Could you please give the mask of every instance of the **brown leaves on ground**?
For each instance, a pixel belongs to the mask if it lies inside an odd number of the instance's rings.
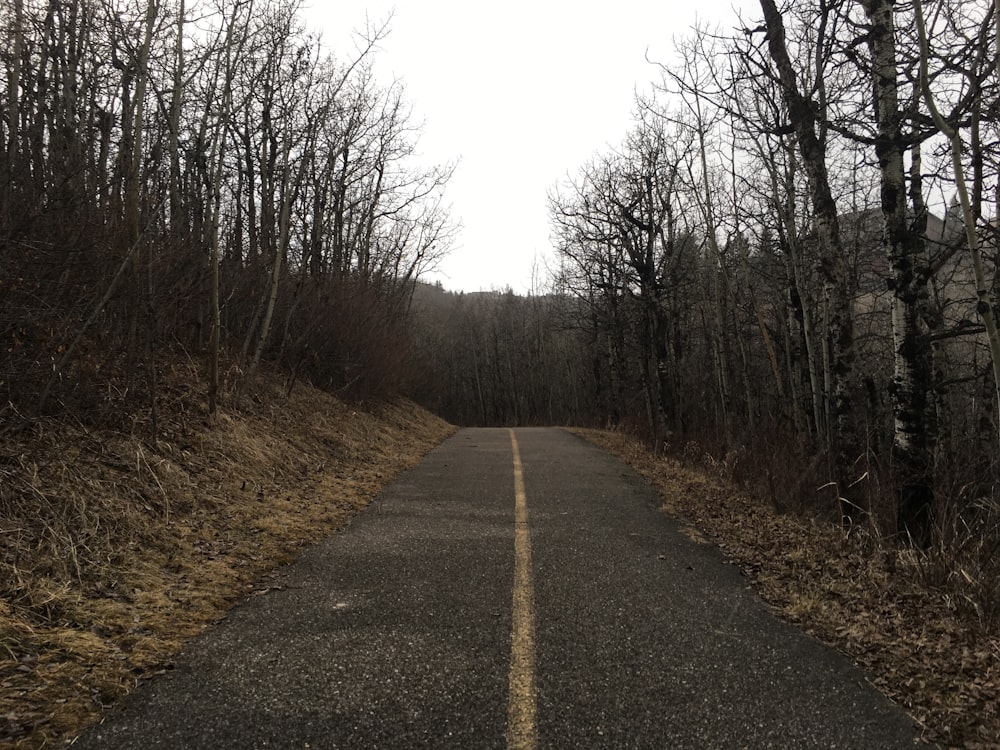
[[[323,392],[300,385],[287,397],[277,382],[266,382],[237,409],[224,410],[212,421],[194,396],[197,374],[188,371],[166,380],[159,395],[159,430],[155,440],[139,437],[149,425],[138,423],[132,435],[49,421],[0,445],[0,747],[29,748],[53,746],[75,735],[141,680],[166,669],[185,641],[219,618],[239,598],[261,586],[264,573],[291,559],[298,549],[331,533],[371,501],[381,487],[451,433],[453,428],[408,402],[364,408],[348,405]]]
[[[917,556],[913,552],[890,549],[876,543],[863,532],[847,535],[838,526],[788,514],[776,514],[768,505],[748,498],[732,485],[681,465],[673,459],[654,456],[638,441],[616,433],[580,429],[574,432],[623,459],[660,491],[666,511],[688,525],[693,539],[706,538],[742,569],[764,599],[805,630],[842,651],[865,669],[874,684],[911,714],[925,730],[926,739],[950,747],[983,748],[1000,746],[1000,638],[986,632],[947,591],[922,585]]]

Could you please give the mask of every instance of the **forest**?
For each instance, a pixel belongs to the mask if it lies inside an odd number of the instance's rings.
[[[676,61],[655,64],[654,94],[636,98],[634,125],[616,148],[605,149],[553,186],[548,202],[557,259],[549,287],[523,299],[509,293],[460,297],[428,307],[433,324],[421,333],[440,391],[420,397],[456,423],[615,425],[642,434],[663,451],[704,458],[751,485],[779,509],[813,508],[850,526],[873,524],[886,535],[924,548],[943,535],[995,522],[998,470],[997,204],[1000,194],[996,101],[1000,79],[995,8],[987,3],[800,2],[779,6],[762,0],[760,19],[734,19],[732,34],[697,28],[677,42]]]
[[[382,85],[372,77],[372,54],[386,27],[364,29],[355,56],[341,61],[304,27],[297,4],[272,2],[198,3],[18,2],[0,10],[5,36],[4,152],[0,163],[5,422],[71,408],[110,415],[153,405],[160,355],[182,352],[205,361],[208,408],[215,411],[220,389],[251,379],[263,358],[286,370],[290,386],[298,376],[361,395],[398,389],[400,363],[391,360],[404,326],[412,282],[447,246],[451,225],[440,203],[450,167],[418,171],[407,161],[416,141],[416,128],[401,84]]]
[[[380,83],[373,66],[389,24],[363,28],[351,56],[332,52],[302,21],[299,5],[268,0],[12,0],[0,7],[4,79],[0,131],[0,434],[19,434],[54,416],[129,429],[138,414],[155,440],[160,379],[180,360],[199,364],[206,414],[238,405],[262,366],[278,370],[289,393],[302,381],[361,402],[407,396],[457,425],[571,425],[612,427],[643,436],[657,450],[715,467],[782,511],[803,510],[919,548],[960,546],[980,595],[998,585],[991,562],[998,534],[1000,334],[997,208],[1000,204],[1000,18],[993,3],[950,0],[760,1],[759,14],[676,36],[674,59],[650,62],[652,93],[636,96],[632,129],[566,176],[554,175],[548,203],[555,256],[549,276],[534,292],[453,293],[420,281],[453,244],[459,221],[447,211],[446,187],[455,165],[415,166],[420,127],[402,82]]]

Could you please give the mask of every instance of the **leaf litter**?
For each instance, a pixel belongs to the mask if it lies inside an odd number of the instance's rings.
[[[1000,747],[1000,638],[966,607],[958,607],[947,589],[926,584],[914,553],[874,542],[864,531],[848,534],[838,525],[802,515],[776,512],[770,505],[753,499],[725,480],[687,467],[675,459],[652,454],[642,442],[613,431],[570,430],[628,463],[661,493],[664,511],[682,522],[689,537],[716,545],[744,574],[763,598],[782,616],[846,655],[865,670],[873,684],[910,714],[922,728],[925,739],[949,747],[977,750]]]

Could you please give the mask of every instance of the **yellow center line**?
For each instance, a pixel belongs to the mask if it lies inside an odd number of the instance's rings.
[[[507,747],[518,750],[533,750],[538,746],[535,722],[536,700],[534,681],[535,658],[534,633],[533,586],[531,574],[531,551],[526,497],[520,453],[514,430],[509,430],[513,456],[515,495],[515,563],[513,589],[511,654],[509,679]]]

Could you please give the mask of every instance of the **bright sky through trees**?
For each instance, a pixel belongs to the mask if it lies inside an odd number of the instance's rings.
[[[748,0],[703,0],[696,2],[622,0],[614,3],[582,4],[561,0],[517,0],[501,4],[468,3],[457,0],[425,0],[394,3],[390,0],[345,0],[334,3],[316,3],[304,13],[308,22],[342,58],[352,50],[351,30],[364,28],[366,16],[376,23],[392,15],[391,30],[377,64],[379,79],[387,85],[397,76],[404,82],[417,119],[426,122],[420,149],[427,162],[461,161],[447,192],[454,218],[463,225],[455,248],[434,276],[449,289],[471,291],[509,286],[522,293],[531,289],[533,271],[541,281],[550,246],[545,194],[550,186],[608,144],[617,144],[628,130],[636,89],[645,90],[660,74],[647,60],[669,61],[673,37],[686,34],[695,23],[728,30],[739,25],[738,12],[754,20],[760,7]]]

